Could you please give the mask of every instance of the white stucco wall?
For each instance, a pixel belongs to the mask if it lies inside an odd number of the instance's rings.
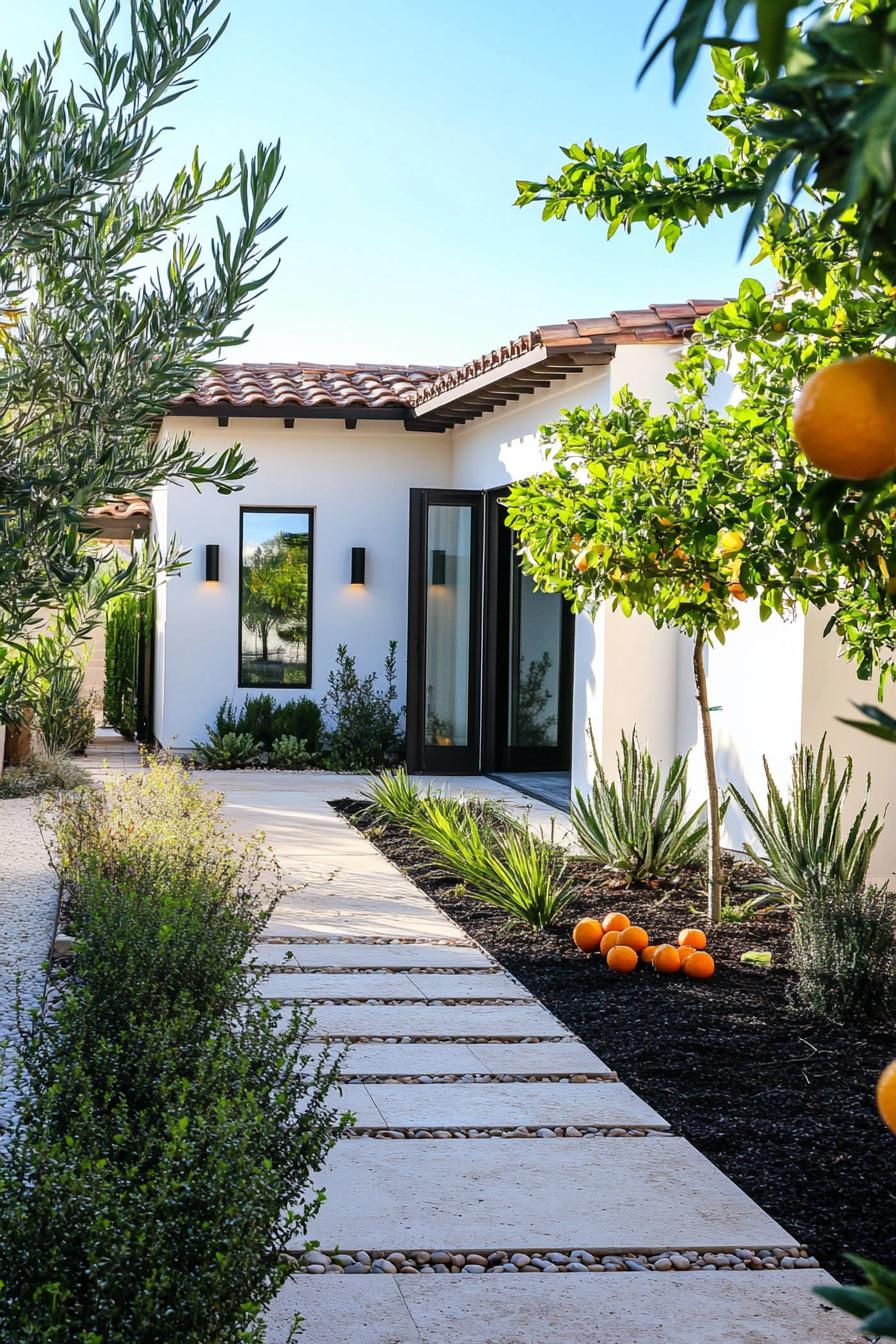
[[[828,612],[811,611],[806,618],[807,635],[800,723],[802,740],[817,745],[824,733],[837,757],[851,756],[854,763],[855,777],[846,821],[850,823],[864,791],[865,774],[871,773],[870,807],[880,814],[889,806],[885,828],[875,854],[871,876],[876,881],[891,879],[896,869],[896,747],[838,722],[838,717],[853,719],[861,718],[854,708],[854,704],[877,703],[877,681],[859,682],[851,665],[839,656],[835,637],[822,638],[822,631],[828,617]],[[892,684],[887,688],[882,707],[892,715],[896,715],[896,689]]]
[[[545,456],[538,431],[540,426],[558,419],[563,409],[583,405],[608,405],[611,392],[610,364],[567,378],[564,382],[528,395],[522,394],[519,400],[451,431],[452,483],[457,488],[487,490],[544,470]]]
[[[216,454],[237,439],[258,464],[241,491],[222,496],[212,489],[168,488],[154,505],[160,542],[174,537],[192,552],[188,567],[167,583],[160,605],[156,668],[156,734],[163,744],[184,747],[204,735],[204,726],[226,696],[242,701],[248,691],[237,688],[238,626],[239,512],[245,506],[312,507],[315,511],[312,611],[312,682],[306,694],[321,699],[338,644],[343,641],[357,657],[359,672],[381,671],[390,638],[399,641],[399,693],[404,701],[407,610],[409,490],[411,486],[436,487],[450,485],[450,452],[445,435],[406,432],[400,423],[359,420],[356,430],[346,430],[342,421],[297,420],[294,429],[285,429],[281,419],[232,418],[225,429],[213,419],[166,420],[163,432],[191,431],[194,448]],[[366,584],[362,587],[349,586],[351,547],[366,546]],[[220,545],[220,583],[203,582],[204,545]],[[275,698],[298,692],[271,690]]]

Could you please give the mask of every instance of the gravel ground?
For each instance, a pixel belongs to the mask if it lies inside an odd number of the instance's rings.
[[[0,804],[0,1044],[15,1035],[17,983],[25,1010],[39,1002],[44,983],[44,965],[49,955],[54,930],[57,901],[56,880],[48,865],[46,851],[34,818],[33,800],[2,800]],[[12,1079],[0,1060],[0,1132],[7,1126],[12,1107]]]

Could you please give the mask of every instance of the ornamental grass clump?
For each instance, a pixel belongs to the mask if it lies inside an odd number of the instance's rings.
[[[55,1344],[101,1340],[106,1344],[261,1344],[262,1314],[288,1271],[283,1252],[303,1231],[321,1199],[310,1183],[343,1126],[326,1100],[336,1075],[329,1057],[312,1062],[304,1049],[312,1019],[299,1007],[287,1018],[259,995],[242,961],[268,916],[280,883],[259,839],[237,839],[225,828],[218,799],[199,788],[179,763],[162,760],[140,773],[47,804],[40,817],[64,891],[75,952],[66,974],[57,973],[55,1004],[21,1037],[16,1068],[21,1103],[0,1155],[0,1338]]]
[[[853,761],[848,757],[840,772],[824,736],[817,751],[808,746],[800,746],[792,756],[790,791],[786,800],[774,781],[767,760],[763,758],[767,787],[767,801],[764,809],[753,794],[749,802],[732,784],[731,791],[755,834],[757,843],[743,846],[762,871],[762,893],[753,905],[780,904],[795,908],[812,895],[828,893],[832,888],[859,893],[864,889],[873,852],[883,829],[884,819],[875,815],[866,820],[871,779],[866,776],[863,801],[844,836],[841,824],[847,794],[853,778]]]
[[[592,732],[591,743],[596,772],[589,796],[577,789],[570,815],[578,837],[587,853],[602,865],[624,876],[628,882],[644,882],[672,875],[698,862],[706,848],[708,827],[705,803],[690,813],[687,808],[688,755],[674,757],[666,776],[633,731],[630,738],[622,733],[621,752],[616,756],[618,780],[610,780],[598,757]]]
[[[792,959],[797,978],[793,994],[796,1004],[818,1016],[842,1022],[862,1023],[891,1021],[896,1015],[896,895],[884,886],[869,885],[858,889],[835,878],[819,881],[807,892],[795,913],[792,943]]]
[[[390,822],[412,828],[419,817],[422,799],[430,793],[422,794],[418,787],[410,781],[406,767],[400,766],[393,770],[382,771],[364,790],[362,795],[367,801],[367,811],[380,822]]]
[[[411,828],[437,855],[441,866],[463,881],[471,895],[496,907],[539,931],[552,924],[574,895],[573,884],[566,878],[564,861],[558,849],[535,834],[524,824],[502,813],[496,822],[490,822],[488,812],[479,812],[460,801],[426,796],[421,799],[419,813]]]

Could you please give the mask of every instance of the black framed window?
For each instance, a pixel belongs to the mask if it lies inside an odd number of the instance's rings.
[[[238,680],[239,687],[309,687],[311,683],[313,512],[310,508],[244,507],[240,512],[239,655]]]

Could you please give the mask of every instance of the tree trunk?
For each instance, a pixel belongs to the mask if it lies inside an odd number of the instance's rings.
[[[708,917],[714,923],[718,923],[721,918],[723,880],[721,858],[721,829],[719,795],[714,756],[713,732],[709,707],[703,655],[704,649],[704,638],[702,634],[695,639],[693,658],[693,667],[703,740],[707,788],[708,850]]]

